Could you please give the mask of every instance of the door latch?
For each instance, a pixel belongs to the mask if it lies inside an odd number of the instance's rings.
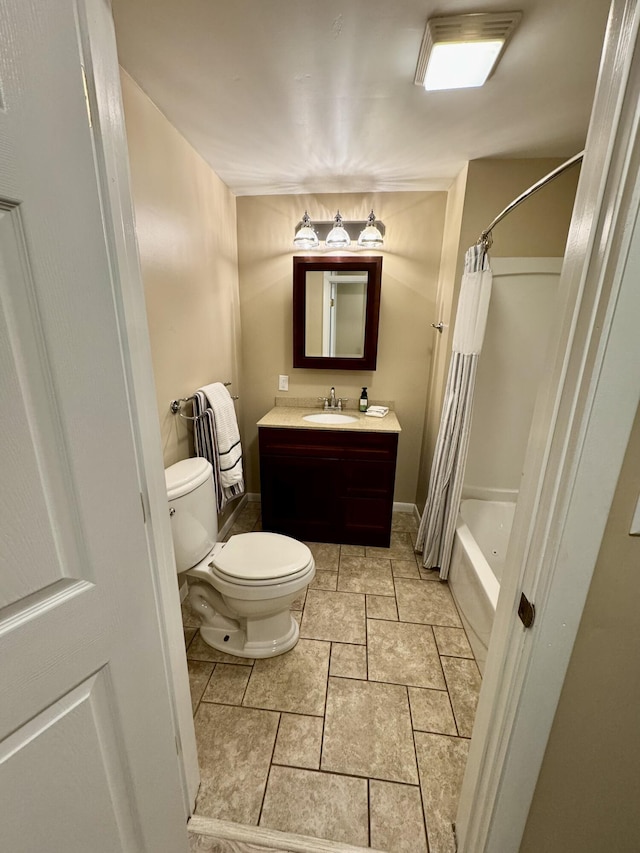
[[[530,628],[533,624],[535,617],[535,606],[527,598],[524,593],[522,593],[518,609],[518,615],[526,629]]]

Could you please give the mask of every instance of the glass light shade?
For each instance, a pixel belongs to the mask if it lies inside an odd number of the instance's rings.
[[[332,249],[340,249],[349,247],[351,242],[350,236],[344,227],[341,215],[340,216],[339,210],[334,218],[334,226],[329,233],[325,241],[326,247]]]
[[[367,224],[358,237],[357,245],[361,247],[370,248],[378,248],[383,246],[383,237],[379,230],[375,225],[375,216],[373,210],[372,210],[368,218]]]
[[[314,249],[319,247],[319,241],[317,235],[312,226],[307,211],[305,211],[302,221],[302,225],[296,234],[293,241],[294,245],[297,249]]]
[[[472,42],[443,42],[434,44],[429,57],[424,83],[424,88],[428,91],[458,88],[478,87],[483,85],[487,79],[503,46],[503,40],[485,40]]]

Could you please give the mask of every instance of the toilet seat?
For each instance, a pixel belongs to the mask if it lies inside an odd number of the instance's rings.
[[[291,581],[306,574],[313,563],[313,559],[310,549],[302,543],[287,536],[265,532],[252,532],[232,536],[223,548],[213,555],[210,567],[214,574],[240,585],[264,586]]]

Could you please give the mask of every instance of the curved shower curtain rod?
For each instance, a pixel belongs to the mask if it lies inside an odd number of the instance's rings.
[[[490,248],[493,242],[492,233],[493,228],[509,213],[525,200],[569,168],[583,159],[585,151],[584,150],[557,167],[526,190],[515,199],[507,205],[504,209],[481,234],[477,241],[477,245],[484,245],[485,249]]]

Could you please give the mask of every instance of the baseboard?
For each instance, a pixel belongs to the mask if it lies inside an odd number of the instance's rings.
[[[248,502],[261,502],[261,493],[247,493],[246,496]]]
[[[352,845],[258,827],[247,826],[226,821],[194,815],[187,824],[190,833],[220,841],[236,842],[228,846],[229,852],[250,853],[266,850],[274,850],[283,853],[376,853],[372,848],[356,847]],[[220,845],[212,849],[219,850],[226,850],[225,846]],[[207,850],[203,844],[202,851]]]
[[[415,504],[410,503],[398,502],[393,502],[393,512],[410,513],[414,513],[415,508],[416,510]]]
[[[241,511],[248,501],[248,495],[244,494],[240,499],[235,506],[231,514],[225,522],[221,529],[218,532],[218,541],[222,541],[226,536],[229,530],[230,530]]]

